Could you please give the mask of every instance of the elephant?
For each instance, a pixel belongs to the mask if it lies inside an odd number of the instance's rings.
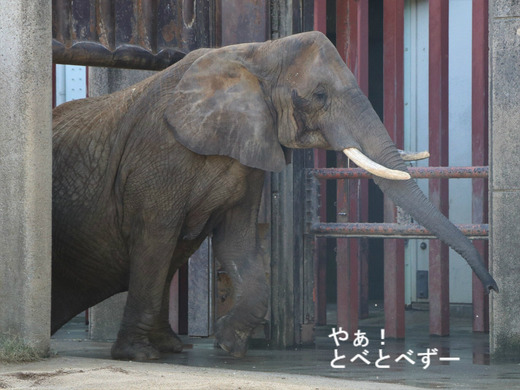
[[[286,165],[285,151],[296,148],[318,148],[344,152],[358,165],[374,174],[374,179],[383,192],[421,224],[463,256],[488,291],[499,289],[472,243],[431,204],[408,174],[407,166],[371,105],[332,43],[320,32],[307,32],[267,42],[240,44],[219,48],[194,50],[172,66],[125,90],[104,96],[73,101],[59,106],[53,110],[53,254],[51,329],[53,333],[78,313],[119,292],[129,291],[117,339],[110,350],[114,359],[143,360],[159,359],[162,352],[180,352],[183,344],[168,324],[169,283],[173,275],[208,236],[212,237],[213,253],[231,278],[235,289],[234,307],[215,324],[215,340],[224,350],[237,357],[244,356],[252,330],[265,318],[269,296],[264,269],[258,259],[257,221],[265,172],[280,172]]]

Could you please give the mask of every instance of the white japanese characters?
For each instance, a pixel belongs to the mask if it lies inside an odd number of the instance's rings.
[[[411,349],[394,359],[389,355],[384,355],[385,335],[385,330],[381,328],[381,339],[380,343],[381,347],[378,350],[378,357],[372,360],[369,356],[370,352],[367,348],[370,342],[365,332],[358,330],[354,333],[355,337],[352,342],[353,347],[358,348],[362,348],[361,352],[357,353],[350,359],[345,355],[339,355],[338,347],[344,342],[348,341],[349,337],[348,332],[339,327],[338,330],[332,327],[332,333],[327,336],[333,339],[336,347],[334,350],[334,357],[329,364],[333,368],[347,368],[343,361],[348,360],[351,362],[361,361],[368,365],[374,363],[375,367],[386,369],[391,368],[392,361],[396,363],[406,363],[414,365],[418,362],[413,357],[420,358],[421,363],[423,364],[422,368],[426,370],[430,367],[432,357],[437,357],[438,361],[444,362],[459,361],[460,357],[450,357],[438,356],[438,348],[427,348],[426,352],[416,353]]]

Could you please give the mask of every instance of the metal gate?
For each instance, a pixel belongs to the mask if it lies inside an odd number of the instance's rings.
[[[327,165],[324,152],[316,152],[315,168],[306,171],[306,218],[304,230],[309,244],[304,247],[306,261],[315,258],[315,323],[324,325],[326,306],[324,295],[324,247],[313,237],[350,237],[336,240],[338,325],[353,333],[358,329],[358,320],[367,310],[367,282],[366,275],[367,251],[364,239],[370,237],[385,237],[384,262],[385,281],[384,286],[385,329],[388,337],[403,338],[405,334],[404,311],[404,244],[402,238],[428,237],[428,232],[419,226],[397,224],[397,212],[392,203],[385,198],[385,224],[366,224],[368,211],[368,186],[365,178],[369,177],[364,171],[355,168],[321,169]],[[446,178],[473,178],[473,225],[458,226],[472,239],[480,239],[474,243],[487,261],[487,226],[487,30],[487,1],[473,1],[472,116],[472,167],[448,168],[448,0],[429,1],[429,133],[430,169],[411,168],[412,177],[429,178],[429,198],[444,214],[448,215],[448,186]],[[356,77],[362,90],[368,95],[369,0],[337,0],[330,2],[315,2],[315,29],[335,36],[338,50]],[[403,148],[404,20],[404,1],[388,2],[381,3],[383,10],[383,96],[384,124],[398,147]],[[429,277],[430,301],[430,334],[449,335],[449,290],[448,247],[436,240],[430,243]],[[319,205],[318,198],[325,199],[325,186],[318,187],[317,179],[341,179],[337,186],[337,224],[323,223],[325,212],[317,212]],[[488,331],[488,299],[477,279],[473,275],[473,331]],[[327,31],[327,13],[335,12],[336,26],[334,31]]]

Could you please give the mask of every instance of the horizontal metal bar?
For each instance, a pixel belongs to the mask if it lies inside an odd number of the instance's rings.
[[[80,42],[68,47],[53,39],[53,62],[61,64],[80,65],[110,67],[134,69],[157,70],[162,70],[175,63],[184,57],[185,53],[176,48],[168,49],[164,49],[156,53],[151,52],[142,47],[134,45],[122,45],[113,51],[101,44],[96,42]]]
[[[403,238],[410,239],[414,238],[431,239],[437,238],[426,229],[420,225],[416,224],[380,223],[323,223],[319,222],[311,225],[309,233],[322,237],[338,237],[357,238],[361,237],[376,238]],[[458,224],[457,227],[470,239],[488,239],[489,228],[489,224]]]
[[[489,166],[476,166],[474,167],[409,167],[408,170],[410,174],[413,178],[488,178],[489,174]],[[350,179],[371,178],[374,176],[361,168],[319,168],[315,169],[308,169],[316,178],[329,180],[334,179]]]

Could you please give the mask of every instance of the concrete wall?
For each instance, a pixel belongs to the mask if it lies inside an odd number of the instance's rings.
[[[518,306],[520,301],[520,227],[518,221],[520,213],[520,130],[520,2],[513,0],[496,0],[489,2],[490,64],[489,74],[490,84],[489,96],[490,120],[490,164],[491,168],[490,191],[490,223],[491,227],[490,246],[491,269],[500,289],[500,293],[491,295],[491,321],[490,326],[491,352],[496,356],[513,354],[520,357],[520,318]]]
[[[0,14],[0,83],[1,92],[0,109],[0,333],[9,333],[21,337],[24,342],[35,347],[43,354],[48,353],[50,334],[51,225],[51,107],[52,103],[51,15],[51,1],[20,0],[3,2]]]
[[[90,338],[96,340],[112,340],[116,339],[122,317],[125,302],[127,293],[122,293],[111,298],[94,307],[90,311],[89,323],[90,333]],[[128,87],[154,74],[153,71],[130,70],[89,67],[89,96],[93,97],[108,94]]]

